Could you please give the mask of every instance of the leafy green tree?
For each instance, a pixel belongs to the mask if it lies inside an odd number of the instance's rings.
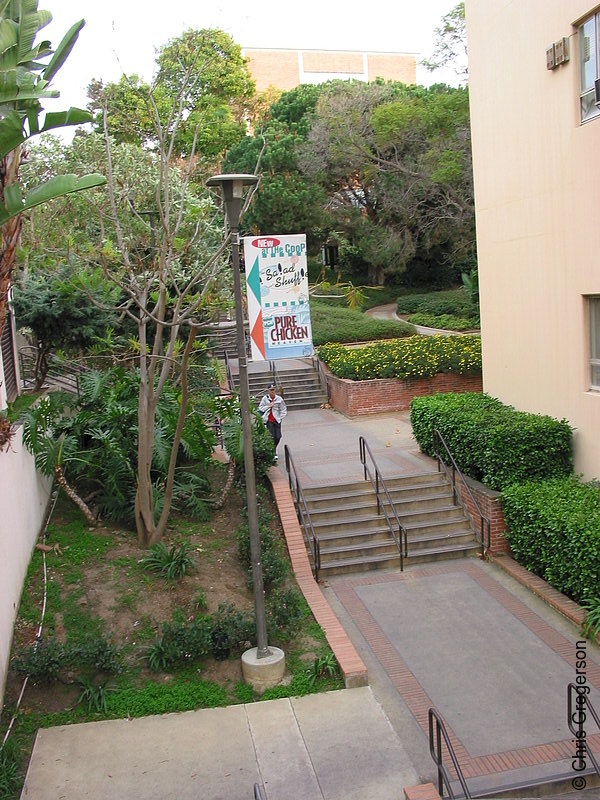
[[[443,67],[452,67],[463,83],[466,83],[468,75],[467,43],[464,1],[460,1],[452,10],[442,17],[441,24],[434,30],[435,42],[434,52],[431,57],[420,62],[430,71],[434,71]]]
[[[34,391],[39,391],[48,374],[50,354],[58,349],[77,352],[88,347],[109,328],[117,323],[116,314],[105,310],[92,303],[73,274],[71,267],[63,265],[58,272],[46,275],[38,271],[29,273],[22,283],[17,283],[14,288],[12,301],[18,327],[31,329],[37,351],[34,369],[35,382]],[[110,302],[111,298],[108,292],[100,290],[95,296],[99,303]]]
[[[311,129],[299,160],[300,167],[305,175],[324,187],[338,229],[345,233],[359,251],[368,269],[367,283],[381,285],[387,277],[396,279],[416,264],[438,264],[444,260],[460,261],[474,243],[474,222],[468,98],[467,91],[438,85],[429,89],[394,83],[338,83],[330,86],[320,97]]]
[[[313,248],[322,238],[322,228],[326,223],[324,213],[327,199],[323,188],[299,172],[298,157],[301,147],[306,141],[315,107],[322,90],[322,86],[302,85],[284,94],[270,107],[268,118],[262,122],[252,136],[248,136],[228,150],[224,163],[225,172],[252,172],[260,157],[261,180],[255,195],[252,207],[247,214],[244,222],[246,229],[264,233],[289,233],[306,232],[309,246]]]
[[[103,109],[106,104],[107,130],[116,141],[134,142],[154,147],[158,146],[155,116],[159,118],[164,131],[169,131],[176,123],[177,133],[172,143],[172,157],[190,158],[191,153],[213,164],[232,145],[245,135],[247,118],[255,88],[239,46],[223,31],[216,29],[194,30],[190,29],[163,46],[158,53],[156,77],[150,86],[136,75],[124,76],[116,83],[103,84],[95,79],[88,88],[89,107],[96,115],[97,130],[103,130]]]
[[[45,131],[89,121],[89,114],[74,107],[67,111],[47,113],[41,120],[42,106],[40,101],[59,96],[57,91],[50,89],[50,83],[70,53],[84,24],[83,20],[73,25],[63,38],[56,51],[52,51],[49,41],[34,42],[38,32],[52,20],[50,12],[38,10],[38,0],[5,0],[0,9],[0,292],[0,331],[3,326],[6,311],[5,300],[13,269],[22,225],[22,213],[53,198],[103,184],[104,180],[101,176],[89,175],[79,179],[73,174],[56,176],[51,180],[33,188],[23,197],[19,179],[19,171],[22,155],[22,146],[30,137]]]

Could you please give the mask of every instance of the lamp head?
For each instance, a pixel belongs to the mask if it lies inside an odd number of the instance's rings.
[[[215,186],[220,188],[223,196],[224,204],[227,217],[229,224],[232,229],[237,229],[239,221],[244,186],[256,185],[258,181],[258,176],[249,174],[221,174],[209,178],[206,182],[206,186],[211,187]]]

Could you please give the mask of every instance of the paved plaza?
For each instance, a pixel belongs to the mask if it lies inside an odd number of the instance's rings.
[[[126,721],[108,721],[39,731],[22,797],[43,800],[130,798],[134,800],[210,798],[214,800],[251,800],[254,782],[264,785],[266,800],[401,800],[404,786],[437,780],[428,749],[427,710],[435,705],[446,721],[459,760],[472,786],[483,785],[502,773],[516,779],[572,763],[574,748],[566,723],[566,683],[575,679],[576,644],[581,638],[578,628],[493,564],[470,558],[394,570],[334,577],[321,590],[368,669],[369,686],[320,695]],[[303,484],[309,486],[362,479],[357,437],[365,436],[384,475],[397,475],[431,471],[436,463],[418,453],[406,412],[348,419],[329,409],[291,411],[284,421],[282,446],[288,444]],[[600,709],[600,650],[588,641],[586,645],[586,677],[593,700]],[[600,750],[600,735],[590,721],[586,731],[589,741]],[[585,797],[600,797],[600,790],[587,790]]]

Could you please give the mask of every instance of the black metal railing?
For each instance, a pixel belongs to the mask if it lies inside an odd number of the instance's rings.
[[[567,722],[576,744],[576,756],[573,762],[573,769],[577,772],[584,772],[587,768],[587,759],[591,763],[596,773],[600,776],[600,766],[588,743],[589,726],[585,724],[591,717],[600,729],[600,718],[590,700],[589,695],[586,691],[590,687],[583,687],[571,682],[567,686]],[[577,761],[578,767],[574,766]]]
[[[75,361],[65,361],[53,354],[48,354],[46,358],[48,367],[43,385],[80,395],[80,376],[89,371],[89,368]],[[38,351],[35,346],[25,345],[19,349],[19,360],[22,384],[24,389],[32,389],[36,382],[36,368],[38,356]]]
[[[469,790],[448,735],[443,719],[435,708],[430,708],[428,713],[429,723],[429,747],[430,753],[436,765],[438,776],[438,790],[440,797],[444,797],[444,789],[446,789],[449,798],[453,800],[457,798],[452,783],[452,779],[448,767],[444,764],[442,740],[443,739],[462,790],[461,800],[471,800],[472,796]]]
[[[313,573],[316,581],[319,581],[319,572],[321,564],[320,545],[318,538],[314,530],[307,504],[288,445],[284,445],[285,461],[285,465],[288,475],[289,487],[293,497],[299,521],[310,553],[312,557],[313,567]]]
[[[312,367],[316,370],[320,388],[327,394],[327,400],[329,403],[329,387],[327,379],[323,371],[323,365],[318,356],[312,355]]]
[[[275,360],[271,360],[269,363],[269,370],[271,377],[271,381],[277,389],[279,394],[281,394],[282,387]]]
[[[233,379],[233,374],[231,368],[230,360],[229,359],[228,352],[225,350],[224,354],[225,358],[225,362],[227,378],[228,381],[229,391],[233,393],[235,390],[235,385]]]
[[[404,561],[408,554],[407,532],[401,522],[383,478],[378,468],[370,448],[364,437],[359,436],[359,452],[365,480],[369,477],[375,491],[377,500],[377,513],[385,516],[389,529],[396,544],[400,555],[400,567],[403,571]],[[381,495],[382,490],[393,514],[397,529],[394,526]],[[375,473],[373,474],[367,462],[367,452],[372,463]]]
[[[433,429],[433,450],[438,466],[438,472],[443,468],[452,485],[453,493],[453,498],[455,505],[460,505],[470,521],[480,544],[482,557],[485,557],[485,548],[489,549],[491,536],[489,518],[483,514],[480,507],[449,449],[442,435],[438,430]],[[456,474],[458,474],[479,516],[480,523],[479,530],[474,520],[456,485]],[[446,457],[450,462],[451,466],[446,462],[440,451],[442,447]]]
[[[254,800],[264,800],[264,796],[263,795],[260,787],[259,784],[255,783],[254,786],[253,792],[253,796]]]

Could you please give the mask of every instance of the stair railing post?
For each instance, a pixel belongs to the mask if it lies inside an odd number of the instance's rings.
[[[376,486],[377,508],[377,513],[380,514],[381,512],[380,504],[379,483],[379,472],[377,468],[376,470]]]

